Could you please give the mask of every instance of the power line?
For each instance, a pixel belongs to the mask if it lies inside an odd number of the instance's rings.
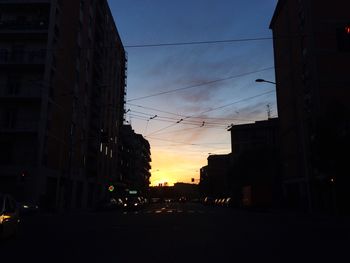
[[[255,119],[251,119],[231,118],[210,117],[208,117],[210,116],[200,116],[196,117],[190,117],[193,119],[202,119],[200,120],[207,119],[219,120],[234,121],[240,121],[244,122],[255,121]],[[168,114],[173,115],[184,118],[187,118],[188,116],[175,113],[166,111],[163,111],[163,110],[145,106],[129,103],[125,103],[131,106],[138,107],[144,109],[148,109],[154,111]],[[133,109],[133,112],[137,112],[138,111],[134,111]],[[142,113],[143,114],[147,114],[148,113]],[[141,112],[139,112],[137,113],[141,113]],[[171,118],[169,117],[168,117],[169,119]],[[174,119],[177,120],[179,119]],[[271,102],[270,104],[272,104]]]
[[[272,37],[261,37],[257,38],[244,38],[238,39],[240,38],[234,39],[221,40],[203,41],[199,41],[183,42],[163,43],[147,44],[127,45],[123,46],[126,48],[142,48],[155,47],[174,46],[196,45],[211,44],[217,44],[230,43],[241,42],[258,41],[271,40],[274,38]]]
[[[265,71],[273,69],[275,67],[268,67],[259,70],[248,72],[223,78],[210,81],[201,83],[199,84],[192,85],[185,87],[156,93],[131,99],[127,100],[127,102],[144,99],[156,96],[158,96],[175,92],[185,90],[203,86],[211,84],[228,80],[241,77],[248,75]]]
[[[179,144],[195,146],[217,145],[227,145],[230,143],[204,143],[200,144],[196,143],[191,143],[175,141],[166,139],[158,138],[149,136],[145,136],[145,137],[150,139],[162,141],[174,143]]]
[[[221,126],[226,128],[227,124],[210,122],[211,123],[206,123],[206,125],[203,125],[203,120],[202,122],[188,121],[181,122],[181,124],[185,125],[189,125],[196,126],[199,128],[212,128]],[[160,119],[164,117],[157,116],[159,117],[156,119],[154,119],[155,121],[171,123],[174,123],[174,121],[178,121],[175,123],[178,124],[180,123],[177,119]],[[150,118],[143,116],[135,114],[130,114],[129,116],[140,120],[149,121],[150,119]]]
[[[271,91],[266,92],[256,95],[239,100],[222,106],[215,108],[214,108],[201,112],[199,115],[220,109],[231,106],[235,104],[243,102],[249,100],[275,92],[275,90],[271,90]],[[155,131],[148,135],[149,136],[154,134],[159,133],[159,132],[172,127],[179,123],[175,123],[168,126],[167,126]],[[189,116],[185,118],[192,118],[195,116]]]

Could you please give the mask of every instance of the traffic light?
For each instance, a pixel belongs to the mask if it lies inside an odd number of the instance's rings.
[[[337,35],[338,47],[339,51],[346,52],[350,52],[350,25],[346,25],[346,26],[338,28],[337,31]]]
[[[110,185],[108,188],[109,193],[110,192],[113,192],[115,188],[113,185]]]

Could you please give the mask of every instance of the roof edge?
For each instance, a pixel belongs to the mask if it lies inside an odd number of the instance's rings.
[[[276,19],[284,5],[287,1],[288,0],[278,0],[278,2],[275,9],[274,13],[270,22],[269,28],[272,29],[273,25],[274,24]]]

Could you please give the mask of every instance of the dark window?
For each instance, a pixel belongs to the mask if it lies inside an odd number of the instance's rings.
[[[338,50],[344,52],[350,52],[350,24],[348,25],[337,29],[337,36],[338,46]]]

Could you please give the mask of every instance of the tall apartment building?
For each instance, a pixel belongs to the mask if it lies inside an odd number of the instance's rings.
[[[339,170],[345,168],[347,149],[350,145],[349,140],[350,128],[350,83],[349,79],[350,57],[350,16],[347,0],[337,0],[332,2],[312,0],[279,0],[270,25],[273,32],[275,65],[277,88],[277,100],[280,124],[281,146],[281,156],[283,164],[284,189],[289,205],[295,207],[311,211],[318,210],[337,210],[345,205],[344,200],[348,200],[349,177]]]
[[[18,200],[37,202],[44,208],[57,209],[82,208],[92,206],[97,199],[102,198],[109,182],[118,180],[118,173],[117,169],[119,129],[123,122],[124,106],[124,96],[126,85],[126,55],[115,24],[106,0],[0,0],[0,163],[0,191],[11,192]]]

